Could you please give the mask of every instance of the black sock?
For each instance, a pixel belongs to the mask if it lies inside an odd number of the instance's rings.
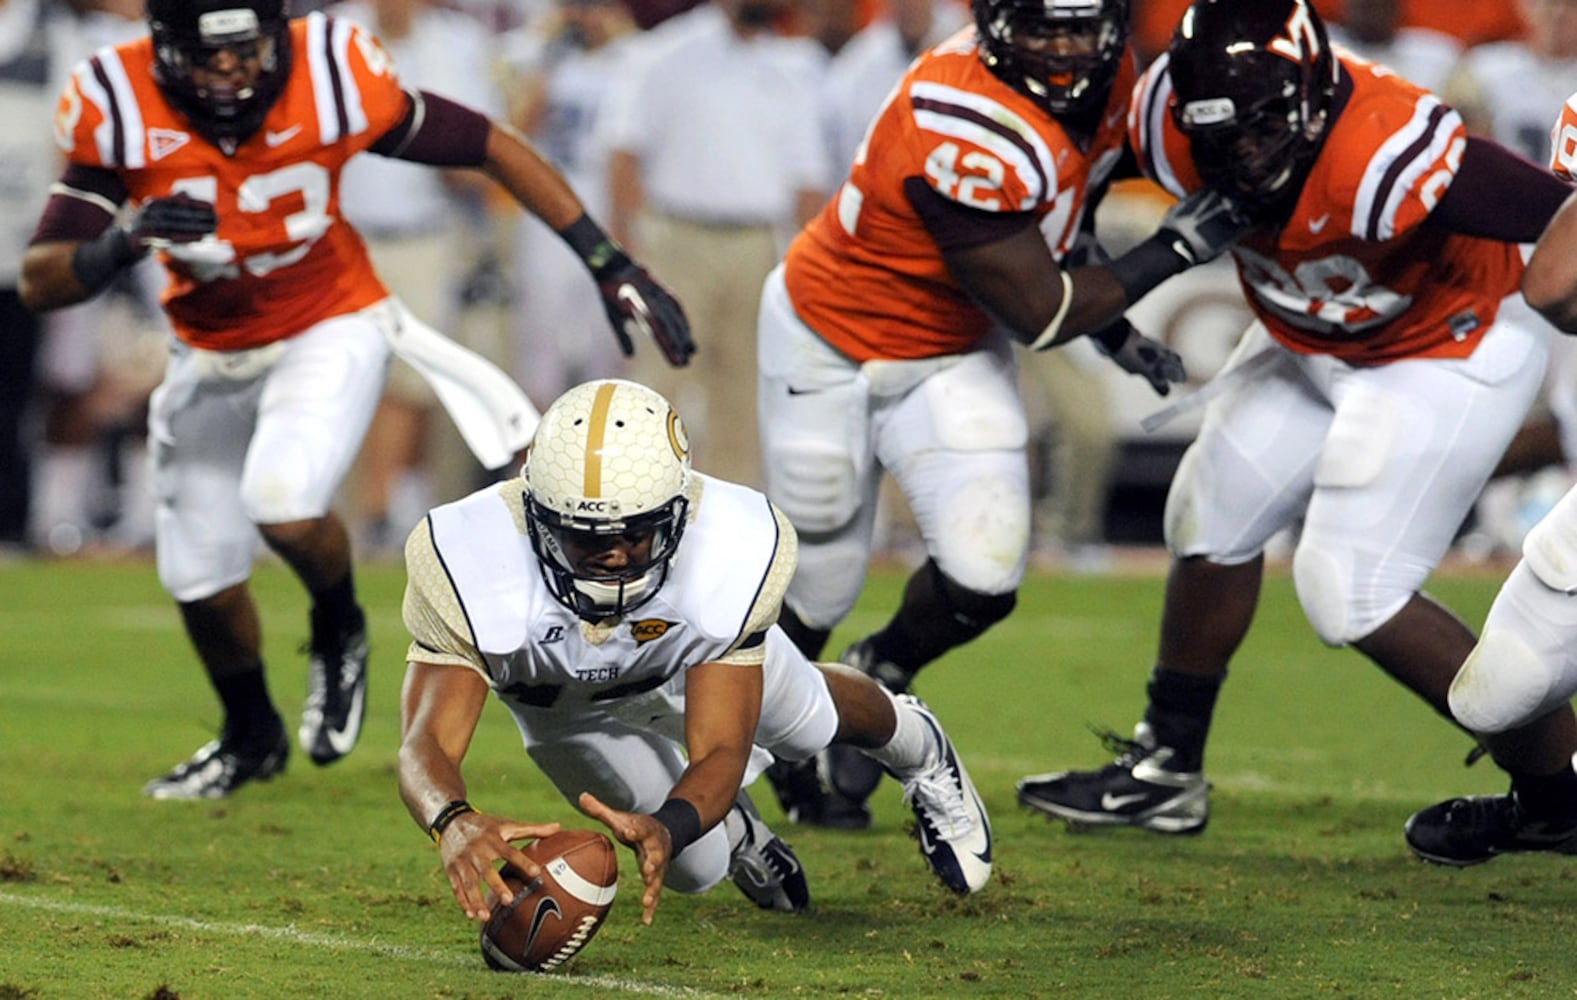
[[[311,592],[312,603],[311,616],[312,644],[315,648],[332,643],[364,626],[364,616],[356,601],[354,575],[348,572],[340,581],[323,590]]]
[[[224,738],[244,743],[256,741],[272,740],[283,725],[268,691],[263,663],[259,661],[253,666],[241,672],[213,679],[213,685],[221,701],[225,713]]]
[[[1555,822],[1564,825],[1577,822],[1577,772],[1568,767],[1552,775],[1532,775],[1520,772],[1512,772],[1512,783],[1519,805],[1529,817],[1539,820]]]
[[[1147,692],[1150,700],[1143,719],[1154,733],[1158,745],[1170,748],[1175,752],[1170,767],[1182,771],[1202,771],[1204,750],[1216,700],[1224,678],[1185,674],[1158,666],[1153,669]]]

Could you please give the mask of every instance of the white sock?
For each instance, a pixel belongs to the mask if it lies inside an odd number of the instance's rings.
[[[747,825],[740,806],[736,805],[725,814],[723,822],[730,847],[730,854],[736,853],[747,838]]]
[[[932,728],[912,705],[898,700],[883,689],[884,693],[892,703],[897,719],[894,735],[885,745],[877,749],[865,751],[869,756],[900,774],[911,773],[927,768],[940,753],[941,748],[934,736]]]

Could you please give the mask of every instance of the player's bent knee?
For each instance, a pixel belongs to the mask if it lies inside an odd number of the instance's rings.
[[[1029,542],[1030,518],[1027,484],[1011,477],[986,475],[974,479],[948,501],[938,521],[947,527],[933,547],[934,558],[943,575],[961,590],[989,595],[1015,591],[1023,578]]]
[[[1296,592],[1307,619],[1322,643],[1333,647],[1345,645],[1362,637],[1373,630],[1361,628],[1352,615],[1351,588],[1339,560],[1331,553],[1304,543],[1298,547],[1293,560],[1293,575]]]
[[[770,497],[801,533],[830,533],[844,526],[854,517],[860,497],[854,464],[846,450],[821,441],[805,440],[790,443],[774,451],[770,458]]]
[[[1500,733],[1520,726],[1544,712],[1555,682],[1555,675],[1534,649],[1513,632],[1498,629],[1486,631],[1453,680],[1448,697],[1451,713],[1465,727],[1477,733]]]
[[[1577,594],[1577,490],[1571,490],[1526,534],[1522,549],[1524,561],[1530,570],[1541,583],[1553,590],[1569,595]]]

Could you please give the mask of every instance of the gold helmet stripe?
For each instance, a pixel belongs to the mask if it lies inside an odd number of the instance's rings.
[[[597,388],[590,414],[586,445],[586,454],[583,495],[588,498],[600,498],[602,494],[602,455],[609,412],[616,386],[613,382],[607,382]]]

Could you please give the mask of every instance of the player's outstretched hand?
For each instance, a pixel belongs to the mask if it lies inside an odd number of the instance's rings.
[[[1249,214],[1229,196],[1206,187],[1183,198],[1168,211],[1158,232],[1189,265],[1204,263],[1223,253],[1253,226]]]
[[[1187,377],[1183,361],[1179,354],[1160,342],[1143,335],[1124,317],[1090,337],[1099,350],[1125,371],[1145,378],[1159,396],[1167,396],[1173,383],[1182,384]]]
[[[182,192],[165,197],[151,199],[143,203],[125,227],[128,238],[133,248],[139,252],[171,245],[196,241],[212,234],[217,228],[218,220],[212,203],[200,200]]]
[[[670,365],[680,367],[686,365],[696,349],[687,319],[678,301],[642,267],[622,253],[595,274],[606,312],[625,356],[634,354],[634,336],[638,333],[654,341]]]
[[[499,873],[497,862],[501,860],[517,867],[531,880],[541,875],[541,868],[512,842],[519,840],[539,839],[560,832],[559,823],[527,824],[479,812],[469,812],[455,818],[443,832],[438,845],[443,866],[457,901],[468,919],[481,922],[488,919],[489,911],[484,901],[485,888],[490,888],[505,905],[513,901],[513,895]]]
[[[609,807],[589,792],[582,792],[578,803],[583,812],[607,825],[614,838],[635,851],[644,887],[642,898],[642,924],[652,924],[661,893],[667,866],[671,858],[672,841],[667,827],[649,814],[624,812]]]

